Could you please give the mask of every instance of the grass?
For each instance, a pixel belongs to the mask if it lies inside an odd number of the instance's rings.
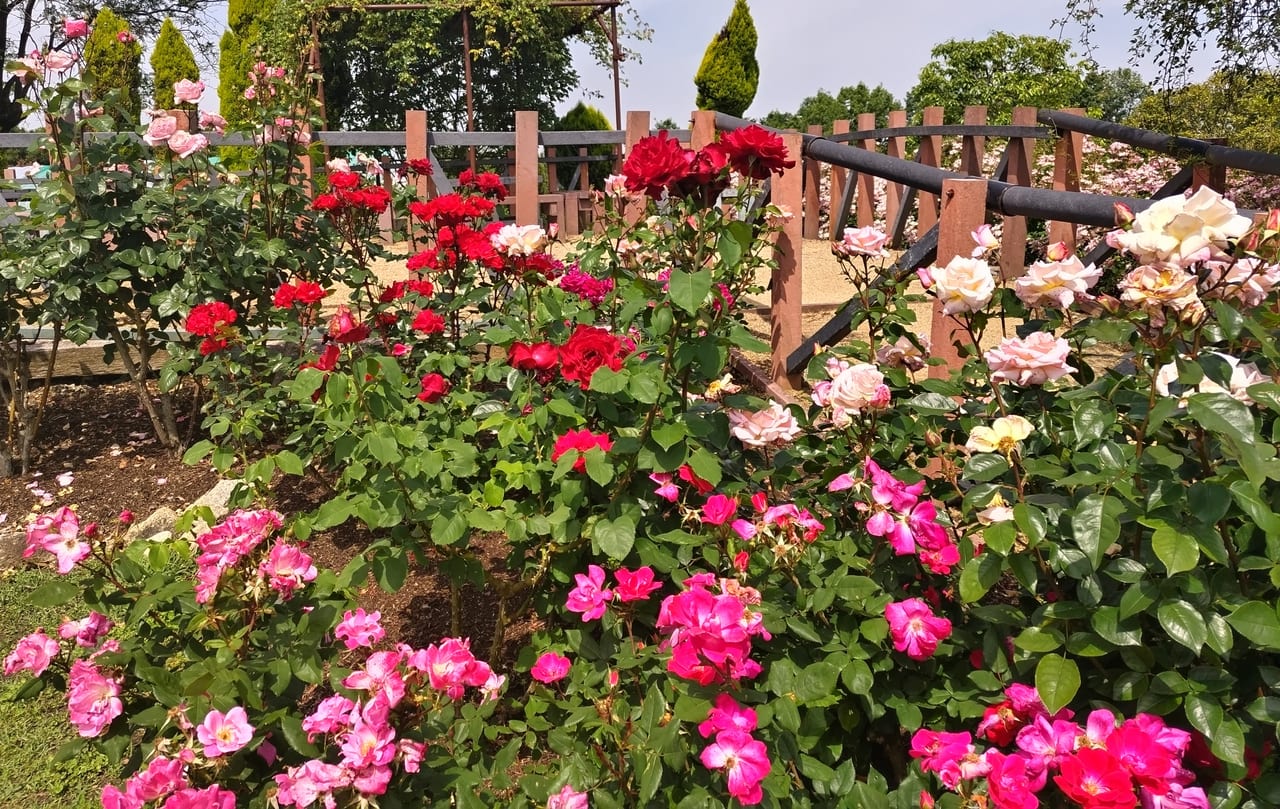
[[[13,700],[31,678],[22,674],[0,680],[0,794],[0,809],[87,809],[100,807],[99,798],[102,786],[112,775],[105,756],[87,749],[66,761],[54,761],[59,748],[77,737],[68,720],[64,694],[58,689],[50,688],[29,699]],[[57,576],[47,569],[25,568],[0,574],[0,657],[7,655],[20,638],[39,627],[53,635],[64,616],[80,618],[74,602],[59,608],[34,608],[27,603],[27,594]]]

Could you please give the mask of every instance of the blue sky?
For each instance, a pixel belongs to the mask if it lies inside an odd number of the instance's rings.
[[[756,98],[746,115],[758,118],[775,109],[794,112],[803,98],[822,88],[834,93],[842,86],[865,82],[868,86],[883,85],[901,99],[913,85],[934,44],[951,39],[983,39],[993,31],[1058,37],[1053,20],[1064,15],[1065,0],[900,0],[896,3],[862,0],[748,0],[758,33],[757,59],[760,65],[760,81]],[[694,107],[693,79],[706,47],[727,20],[734,0],[631,0],[643,20],[653,28],[652,41],[632,45],[642,54],[643,64],[625,64],[626,85],[622,89],[622,110],[650,110],[654,121],[668,116],[682,123]],[[1098,23],[1093,56],[1103,67],[1127,66],[1134,23],[1123,15],[1123,0],[1098,0],[1104,16]],[[612,83],[608,70],[595,66],[585,49],[576,49],[575,62],[583,78],[583,87],[562,106],[566,109],[582,99],[603,109],[611,120],[613,107]],[[1150,64],[1132,65],[1150,80],[1157,75]],[[1192,80],[1203,79],[1205,60]],[[1075,38],[1079,32],[1069,26],[1067,38]]]

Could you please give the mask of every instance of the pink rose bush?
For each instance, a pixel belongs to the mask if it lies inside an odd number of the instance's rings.
[[[985,352],[984,357],[993,379],[1023,387],[1044,384],[1072,373],[1077,369],[1068,364],[1070,347],[1066,340],[1045,332],[1035,332],[1024,338],[1012,337],[1003,339],[999,345]]]

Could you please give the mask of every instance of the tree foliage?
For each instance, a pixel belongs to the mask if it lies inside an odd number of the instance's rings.
[[[90,34],[85,44],[85,76],[93,97],[106,100],[111,92],[116,94],[115,104],[109,112],[115,116],[117,125],[122,128],[133,128],[139,124],[141,111],[141,47],[133,36],[127,21],[113,12],[110,8],[103,7],[92,22]],[[120,37],[120,33],[129,33],[127,37]]]
[[[741,116],[750,105],[756,94],[759,78],[759,67],[756,57],[757,33],[746,0],[735,0],[734,7],[725,26],[709,44],[695,78],[697,93],[696,103],[699,109],[713,109],[734,116]]]
[[[805,98],[793,114],[775,110],[770,112],[761,120],[765,125],[781,129],[793,129],[804,131],[811,125],[823,124],[824,132],[830,134],[833,120],[842,119],[855,120],[858,114],[871,112],[876,115],[877,125],[886,124],[888,112],[903,108],[901,104],[882,84],[872,89],[860,81],[857,85],[842,87],[834,96],[822,88],[816,94]]]
[[[1120,122],[1133,112],[1143,100],[1151,94],[1150,85],[1132,68],[1121,68],[1105,70],[1095,68],[1085,75],[1080,101],[1074,105],[1087,108],[1090,114],[1107,121]]]
[[[173,84],[181,80],[198,81],[200,77],[200,70],[193,53],[183,35],[170,19],[166,18],[162,26],[150,59],[153,76],[155,105],[158,109],[174,109],[175,103]]]
[[[604,113],[595,107],[580,102],[563,115],[556,127],[562,131],[611,131],[612,127]],[[608,161],[588,162],[588,172],[590,184],[594,188],[602,188],[605,179],[612,171],[612,163]],[[561,187],[569,189],[575,172],[579,164],[571,163],[563,163],[556,166],[557,178]],[[605,157],[613,154],[613,147],[606,144],[588,147],[587,152],[590,157]],[[573,154],[576,150],[562,149],[561,156]]]
[[[0,63],[25,56],[33,50],[61,49],[69,45],[59,25],[48,26],[47,21],[59,21],[65,16],[93,16],[97,5],[81,0],[66,3],[61,0],[0,0],[0,39],[4,44],[4,53]],[[156,35],[164,19],[171,17],[179,23],[195,21],[201,11],[212,4],[214,0],[113,0],[110,7],[116,15],[127,21],[133,34],[142,40]],[[13,75],[7,75],[0,82],[0,132],[15,131],[27,115],[22,102],[30,96],[32,85],[23,82]]]
[[[220,40],[219,79],[218,91],[220,104],[220,114],[230,122],[238,124],[246,120],[247,108],[244,92],[249,82],[248,73],[258,59],[263,40],[265,21],[269,19],[276,5],[276,0],[229,0],[227,13],[228,28]]]
[[[1181,0],[1125,0],[1124,13],[1138,23],[1131,42],[1133,58],[1153,59],[1164,72],[1164,80],[1158,83],[1170,89],[1188,76],[1192,57],[1201,50],[1212,49],[1216,54],[1217,68],[1234,73],[1258,73],[1277,69],[1276,54],[1280,52],[1280,0],[1198,0],[1192,3]],[[1074,21],[1080,29],[1082,45],[1089,49],[1102,14],[1100,0],[1065,0],[1067,22]]]
[[[1083,71],[1081,66],[1069,60],[1070,43],[1045,37],[995,32],[985,40],[951,40],[933,47],[931,61],[921,70],[917,83],[907,95],[907,107],[914,115],[927,106],[943,106],[947,123],[960,123],[965,105],[987,106],[989,121],[994,124],[1008,123],[1014,106],[1035,106],[1045,108],[1061,108],[1079,103],[1083,90]]]
[[[1280,73],[1270,72],[1243,75],[1217,71],[1206,81],[1150,95],[1141,102],[1125,122],[1131,125],[1177,135],[1204,138],[1224,138],[1230,146],[1271,152],[1280,152],[1280,120],[1275,112],[1280,101]]]

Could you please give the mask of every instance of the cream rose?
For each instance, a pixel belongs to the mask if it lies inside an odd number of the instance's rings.
[[[943,313],[949,315],[981,311],[991,300],[995,289],[994,277],[990,266],[981,260],[957,255],[944,268],[930,267],[929,274],[933,283],[932,290],[943,304]]]
[[[529,256],[542,251],[546,247],[548,240],[547,233],[538,225],[505,225],[492,235],[491,240],[493,245],[499,252],[509,256]]]
[[[1101,277],[1101,270],[1092,265],[1086,266],[1074,255],[1063,260],[1047,262],[1036,262],[1029,267],[1026,274],[1014,282],[1015,295],[1028,306],[1037,307],[1053,306],[1060,309],[1067,309],[1079,298],[1087,296],[1089,290]]]
[[[1175,264],[1156,264],[1136,267],[1118,283],[1122,301],[1151,311],[1158,323],[1164,322],[1159,310],[1166,308],[1175,311],[1181,319],[1193,321],[1203,314],[1204,308],[1198,296],[1196,277]]]
[[[1247,388],[1257,383],[1273,381],[1261,372],[1254,363],[1243,363],[1239,358],[1218,352],[1211,352],[1226,362],[1231,367],[1232,372],[1225,388],[1220,384],[1206,376],[1193,388],[1184,390],[1179,403],[1185,407],[1187,394],[1196,393],[1225,393],[1245,404],[1251,405],[1255,403],[1247,393]],[[1177,363],[1169,363],[1159,369],[1154,381],[1156,391],[1163,396],[1175,395],[1172,386],[1178,379]]]
[[[1189,197],[1171,197],[1159,200],[1135,216],[1131,231],[1115,235],[1116,245],[1131,254],[1142,264],[1169,263],[1183,267],[1222,256],[1230,240],[1237,239],[1249,229],[1251,223],[1249,219],[1238,214],[1235,205],[1207,186],[1203,186]]]

